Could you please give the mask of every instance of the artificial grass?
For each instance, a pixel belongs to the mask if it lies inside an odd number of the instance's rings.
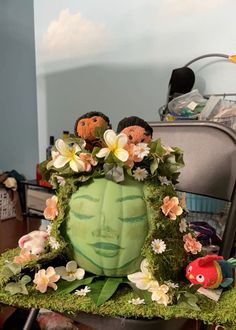
[[[217,303],[200,294],[198,304],[202,310],[196,312],[182,304],[179,304],[165,307],[154,302],[148,303],[144,305],[132,305],[127,301],[137,297],[129,288],[125,286],[120,288],[112,298],[101,306],[97,307],[89,297],[79,297],[74,294],[61,294],[49,289],[46,294],[39,293],[31,286],[29,289],[29,295],[16,295],[12,296],[2,289],[0,292],[0,302],[9,305],[16,306],[22,308],[45,308],[62,313],[75,314],[78,312],[83,312],[97,314],[104,316],[112,316],[117,317],[150,319],[159,317],[167,320],[173,318],[185,318],[202,320],[207,323],[214,324],[220,324],[231,329],[236,328],[236,288],[224,292]]]

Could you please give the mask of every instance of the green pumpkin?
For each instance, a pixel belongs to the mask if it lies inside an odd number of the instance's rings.
[[[141,250],[148,232],[148,220],[146,204],[143,195],[143,191],[144,187],[143,183],[128,179],[119,184],[104,178],[95,178],[91,183],[81,186],[77,192],[73,193],[70,200],[68,217],[66,223],[66,238],[72,247],[73,257],[78,263],[80,267],[93,274],[109,276],[123,276],[138,271],[140,267],[141,258]]]

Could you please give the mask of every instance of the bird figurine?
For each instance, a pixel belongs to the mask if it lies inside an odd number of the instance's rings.
[[[229,260],[224,260],[223,256],[213,255],[205,255],[207,256],[197,258],[189,264],[186,268],[186,278],[193,284],[197,285],[201,285],[201,287],[211,289],[215,289],[219,287],[225,288],[231,285],[233,281],[233,270],[236,266],[236,259],[232,258],[228,259]]]

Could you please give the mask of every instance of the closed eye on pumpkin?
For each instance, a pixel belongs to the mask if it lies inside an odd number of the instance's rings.
[[[93,216],[95,215],[87,215],[89,214],[80,213],[74,210],[71,210],[71,213],[76,217],[80,219],[78,220],[89,220],[95,217]]]
[[[132,223],[144,221],[146,218],[146,214],[142,214],[144,215],[134,216],[128,217],[122,218],[124,217],[119,217],[119,221],[120,220],[123,222]]]

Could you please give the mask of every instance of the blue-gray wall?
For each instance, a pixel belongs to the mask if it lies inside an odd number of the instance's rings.
[[[0,170],[7,171],[14,169],[28,178],[35,178],[35,167],[38,160],[37,106],[36,97],[35,49],[34,36],[34,25],[33,0],[0,0],[0,112],[1,116],[0,121]]]

